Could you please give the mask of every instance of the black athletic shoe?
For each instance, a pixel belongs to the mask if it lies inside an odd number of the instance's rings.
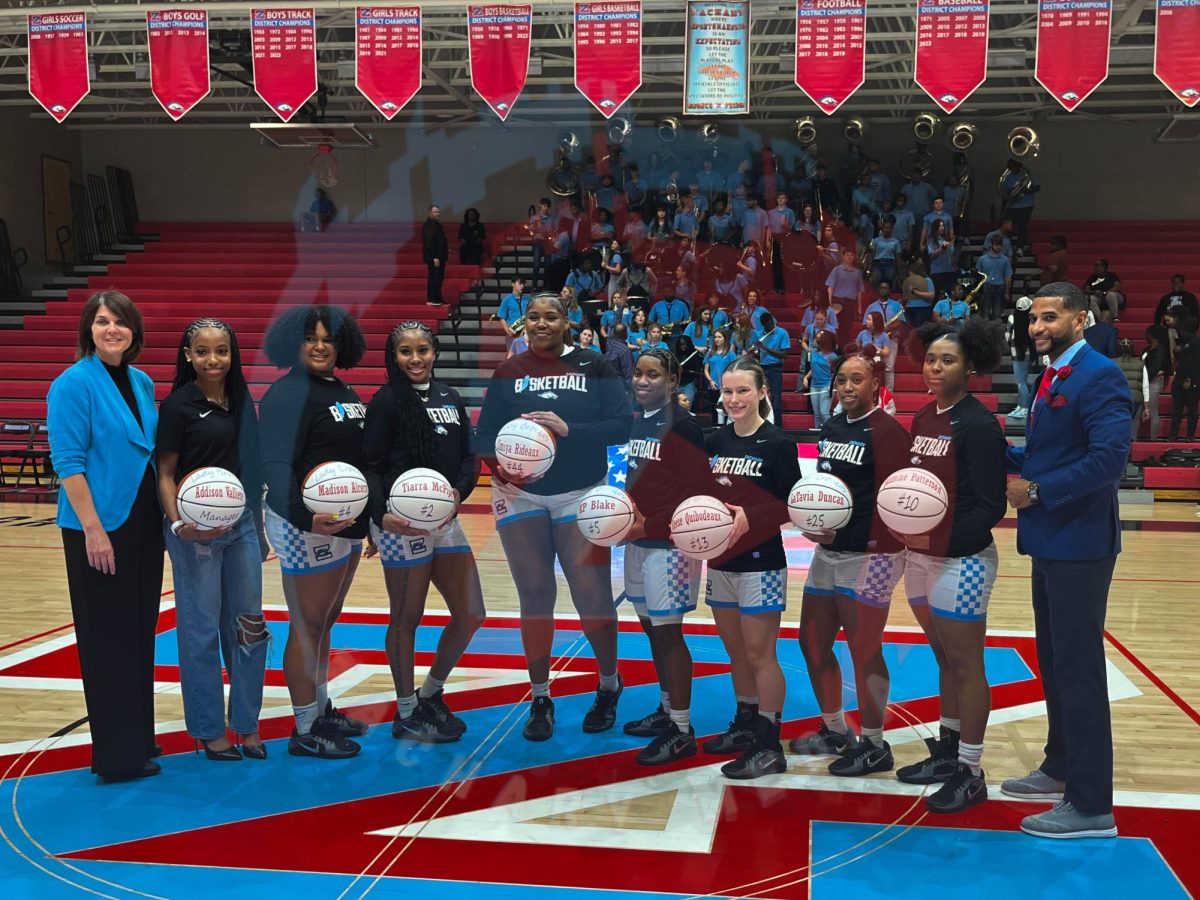
[[[618,673],[618,686],[616,691],[597,690],[595,699],[590,709],[584,716],[582,730],[586,733],[598,733],[611,729],[615,723],[617,704],[620,696],[623,691],[623,681]]]
[[[756,707],[739,704],[734,718],[725,732],[704,742],[701,747],[706,754],[715,755],[740,754],[749,750],[754,744],[753,722],[757,713]]]
[[[650,744],[636,755],[636,762],[642,765],[653,766],[666,764],[695,755],[697,751],[697,745],[692,727],[684,734],[675,724],[668,721],[668,730],[654,739]]]
[[[333,705],[331,700],[327,700],[325,708],[321,715],[317,718],[317,723],[326,725],[336,730],[338,734],[349,737],[366,735],[369,729],[368,723],[344,714]]]
[[[554,729],[554,704],[550,697],[535,697],[530,706],[530,715],[524,727],[523,734],[527,740],[536,741],[545,741],[552,736]]]
[[[787,764],[782,750],[752,747],[736,759],[721,767],[721,773],[728,778],[738,780],[747,780],[773,774],[783,774],[786,770]]]
[[[864,738],[860,738],[828,766],[829,772],[836,776],[854,776],[891,771],[894,765],[894,758],[889,744],[885,741],[881,748]]]
[[[640,719],[625,723],[623,730],[627,735],[643,737],[657,737],[668,733],[671,723],[669,715],[661,704],[654,712]]]
[[[840,734],[829,729],[823,722],[817,732],[792,739],[789,743],[789,749],[794,753],[806,755],[840,755],[849,750],[854,748],[857,736],[849,726],[846,734]]]
[[[435,709],[420,702],[410,716],[402,717],[398,712],[392,723],[392,736],[398,740],[409,740],[427,743],[450,743],[460,739],[462,733],[446,720],[439,719]]]
[[[467,725],[461,718],[457,717],[444,701],[443,690],[439,689],[432,697],[419,699],[419,705],[426,706],[433,714],[440,724],[447,724],[461,734],[465,734],[467,730]]]
[[[939,813],[953,813],[958,812],[988,800],[988,792],[983,772],[976,776],[967,765],[958,762],[956,771],[950,779],[945,782],[939,790],[926,798],[926,806],[929,811]]]
[[[290,755],[337,759],[353,757],[358,754],[361,748],[359,744],[342,736],[334,727],[318,720],[307,734],[300,734],[294,729],[289,740],[288,751]]]
[[[925,759],[897,770],[897,779],[905,783],[922,785],[948,781],[958,770],[957,751],[957,739],[950,737],[940,739],[926,738],[925,742],[931,754]]]

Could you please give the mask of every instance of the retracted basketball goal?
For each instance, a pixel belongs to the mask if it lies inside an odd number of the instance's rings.
[[[361,130],[355,124],[254,123],[249,126],[258,134],[263,142],[285,150],[301,150],[316,151],[309,157],[309,168],[321,188],[331,188],[338,183],[338,163],[333,151],[345,149],[375,149],[377,145],[372,135]]]

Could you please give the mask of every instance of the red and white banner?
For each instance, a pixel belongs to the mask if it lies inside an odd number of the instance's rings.
[[[865,81],[866,0],[797,0],[795,84],[824,112],[832,115]]]
[[[506,119],[524,87],[527,76],[530,50],[532,15],[532,5],[468,6],[468,48],[472,86],[502,121]]]
[[[917,0],[916,82],[945,113],[952,113],[982,84],[986,76],[990,0]]]
[[[206,9],[192,7],[147,12],[147,26],[152,94],[170,118],[178,121],[210,92],[208,16]]]
[[[642,85],[642,9],[640,0],[634,2],[576,3],[574,25],[575,87],[606,118],[610,118]]]
[[[27,16],[27,28],[29,53],[28,84],[30,95],[60,124],[90,91],[87,52],[86,14],[82,12],[67,12],[55,14]]]
[[[1036,50],[1035,78],[1067,111],[1073,111],[1108,75],[1112,0],[1040,0]]]
[[[1200,41],[1200,0],[1159,0],[1157,9],[1154,70],[1156,76],[1185,106],[1194,107],[1200,100]]]
[[[255,91],[284,122],[288,122],[317,89],[315,17],[313,8],[252,9],[251,29]]]
[[[421,86],[422,42],[422,23],[420,6],[401,7],[357,7],[356,12],[356,87],[387,120],[391,120],[412,98]]]

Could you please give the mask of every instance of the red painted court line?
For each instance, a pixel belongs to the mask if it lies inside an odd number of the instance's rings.
[[[1107,640],[1163,693],[1170,699],[1190,718],[1200,726],[1200,714],[1161,679],[1131,651],[1127,648],[1106,630],[1104,633]]]
[[[0,647],[0,652],[19,646],[56,633],[72,627],[74,622],[69,622],[55,628],[33,635],[23,638]]]

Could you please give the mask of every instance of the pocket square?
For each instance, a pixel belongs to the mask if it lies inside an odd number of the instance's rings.
[[[1065,407],[1068,403],[1067,397],[1060,395],[1056,395],[1051,398],[1049,405],[1054,408]]]

